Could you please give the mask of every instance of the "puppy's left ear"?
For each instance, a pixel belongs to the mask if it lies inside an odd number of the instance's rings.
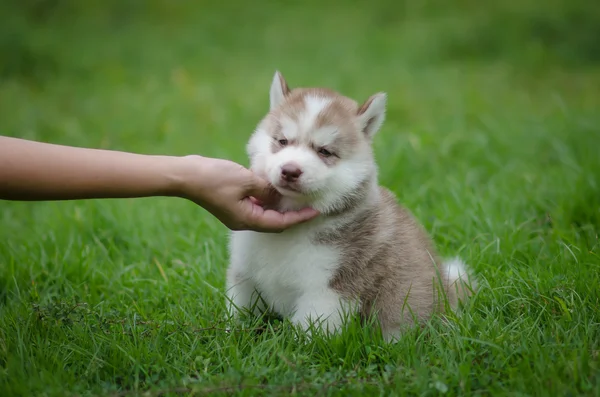
[[[357,113],[359,125],[363,132],[368,138],[372,138],[380,129],[385,119],[386,106],[387,102],[387,97],[386,93],[381,92],[371,96],[359,109]]]
[[[280,105],[284,101],[286,96],[290,93],[289,87],[285,79],[282,74],[278,71],[276,71],[273,78],[270,90],[270,110],[272,110]]]

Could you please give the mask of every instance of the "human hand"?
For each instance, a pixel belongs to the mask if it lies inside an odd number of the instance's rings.
[[[260,205],[276,202],[280,197],[278,192],[270,186],[268,182],[257,176],[251,171],[241,165],[231,161],[191,155],[181,159],[185,163],[181,189],[181,196],[198,204],[210,212],[231,230],[252,230],[262,232],[280,232],[292,226],[313,219],[319,213],[311,208],[306,208],[298,211],[281,213],[277,211],[265,209]]]

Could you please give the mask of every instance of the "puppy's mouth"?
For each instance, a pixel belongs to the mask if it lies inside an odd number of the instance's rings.
[[[302,190],[298,185],[294,184],[289,184],[279,183],[274,185],[273,185],[277,191],[281,194],[285,196],[293,196],[298,197],[296,196],[304,195]]]

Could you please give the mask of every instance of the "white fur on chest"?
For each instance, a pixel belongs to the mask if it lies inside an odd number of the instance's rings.
[[[310,238],[310,234],[303,230],[292,230],[279,234],[264,234],[246,231],[233,233],[231,239],[231,263],[230,274],[235,273],[238,279],[242,277],[258,291],[269,307],[284,316],[290,316],[298,311],[302,302],[318,294],[330,294],[328,285],[338,265],[340,253],[335,247],[313,243]]]

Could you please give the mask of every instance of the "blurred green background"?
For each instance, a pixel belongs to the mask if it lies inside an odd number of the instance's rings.
[[[486,394],[598,394],[599,284],[598,231],[600,227],[600,4],[596,1],[352,1],[129,1],[4,0],[0,6],[0,134],[55,143],[157,154],[198,154],[226,158],[247,164],[244,148],[249,135],[268,109],[268,90],[274,70],[281,70],[291,86],[328,86],[361,102],[377,90],[389,93],[388,118],[374,143],[382,184],[393,190],[427,227],[443,255],[461,254],[485,281],[469,315],[446,335],[443,326],[427,331],[428,343],[411,341],[381,350],[344,339],[337,345],[301,345],[279,328],[258,340],[196,330],[211,327],[224,314],[221,294],[227,261],[225,228],[195,205],[171,198],[57,203],[0,203],[0,378],[3,395],[99,394],[174,390],[194,394],[193,385],[235,385],[250,381],[268,385],[258,391],[277,393],[292,386],[311,395],[330,379],[359,379],[328,388],[341,393]],[[273,358],[283,353],[295,366]],[[239,388],[235,393],[251,395],[254,389]]]

